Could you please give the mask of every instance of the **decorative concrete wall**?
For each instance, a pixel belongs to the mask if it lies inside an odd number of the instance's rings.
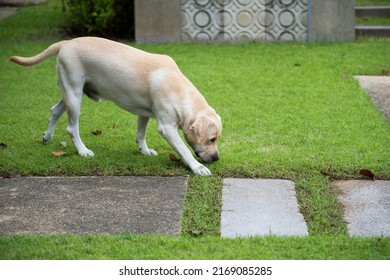
[[[306,41],[308,29],[307,26],[308,4],[308,0],[200,0],[181,0],[181,31],[180,33],[182,41],[233,41],[273,40],[289,41],[293,40]]]
[[[354,10],[355,0],[135,0],[135,34],[137,43],[189,41],[304,41],[314,42],[321,41],[331,41],[354,40],[355,32],[354,28],[355,14]]]

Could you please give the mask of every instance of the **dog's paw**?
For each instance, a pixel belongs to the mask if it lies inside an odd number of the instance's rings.
[[[151,156],[155,156],[159,154],[155,151],[156,150],[151,149],[140,149],[141,154],[144,155]]]
[[[210,170],[206,167],[203,165],[198,166],[197,168],[193,168],[192,170],[194,174],[206,176],[210,176],[211,174]]]
[[[78,152],[80,156],[85,157],[93,157],[94,155],[93,151],[89,150],[90,149],[86,149]]]
[[[43,144],[47,144],[52,140],[52,136],[47,134],[47,132],[45,132],[42,138],[42,140]]]

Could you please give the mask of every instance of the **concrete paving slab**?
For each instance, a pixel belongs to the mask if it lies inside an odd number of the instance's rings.
[[[175,235],[180,233],[180,226],[181,214],[187,183],[187,177],[24,177],[11,179],[0,179],[0,235],[27,234],[62,234],[66,233],[83,234],[115,234],[124,232],[141,233],[149,233]]]
[[[390,121],[390,76],[354,76],[359,82],[362,88],[370,95],[372,99],[374,104],[379,107],[379,108]]]
[[[239,179],[229,178],[224,180],[222,199],[221,230],[222,237],[244,237],[269,235],[290,236],[300,236],[308,234],[308,230],[302,214],[300,213],[293,182],[286,180],[254,179]]]
[[[390,181],[374,181],[351,180],[347,181],[336,181],[332,183],[332,188],[336,193],[341,202],[344,206],[344,212],[345,218],[348,223],[348,231],[350,235],[361,236],[390,236]]]
[[[16,12],[17,8],[13,7],[0,7],[0,20],[1,20],[12,15]]]

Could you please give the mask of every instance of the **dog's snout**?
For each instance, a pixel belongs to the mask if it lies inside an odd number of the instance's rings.
[[[212,161],[218,161],[219,160],[219,156],[220,155],[216,154],[212,156]]]

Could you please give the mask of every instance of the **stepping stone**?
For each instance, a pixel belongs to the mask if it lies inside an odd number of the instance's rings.
[[[308,230],[302,214],[299,211],[294,185],[292,181],[284,180],[254,179],[224,179],[222,199],[221,230],[222,237],[244,237],[269,235],[290,236],[297,236],[308,235]]]
[[[390,236],[390,181],[373,181],[352,180],[348,181],[334,181],[331,188],[335,191],[344,207],[344,212],[345,218],[348,224],[348,229],[349,235],[362,236]]]
[[[66,233],[79,234],[116,234],[125,232],[138,233],[149,233],[175,235],[180,234],[180,226],[181,214],[188,178],[184,177],[126,177],[121,177],[27,177],[11,179],[0,179],[0,235],[25,234],[62,234]]]
[[[368,94],[372,98],[373,102],[390,121],[390,77],[386,76],[355,76],[361,86]]]

